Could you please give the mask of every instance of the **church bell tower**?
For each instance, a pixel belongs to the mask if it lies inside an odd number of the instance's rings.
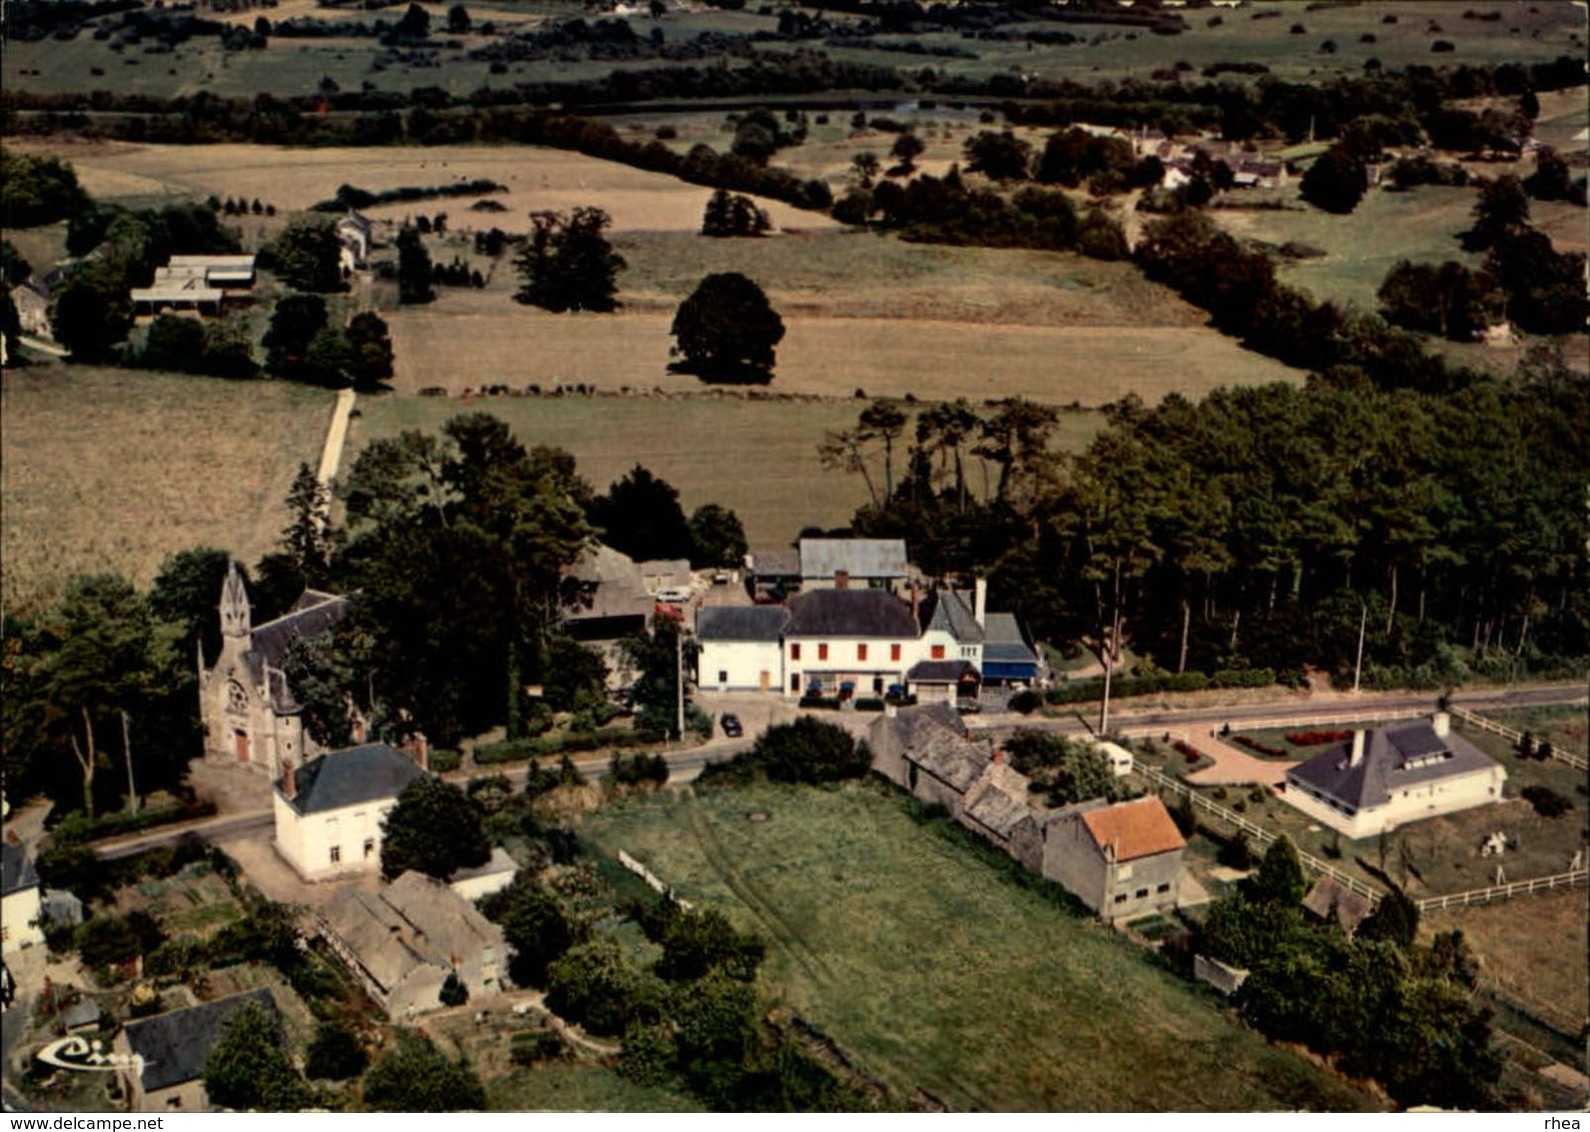
[[[232,560],[223,588],[220,603],[221,630],[225,638],[247,638],[251,631],[251,617],[249,600],[244,583],[236,562]]]

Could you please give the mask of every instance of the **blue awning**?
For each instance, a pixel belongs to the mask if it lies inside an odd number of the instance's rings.
[[[985,680],[1034,680],[1037,674],[1037,663],[1015,663],[985,662],[983,672]]]

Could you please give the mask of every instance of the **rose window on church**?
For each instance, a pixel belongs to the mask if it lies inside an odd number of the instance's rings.
[[[240,714],[247,713],[249,706],[249,698],[246,691],[236,680],[228,682],[227,693],[227,706],[229,711]]]

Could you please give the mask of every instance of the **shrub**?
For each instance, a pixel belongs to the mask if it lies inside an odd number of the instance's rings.
[[[1007,706],[1010,710],[1023,714],[1030,714],[1040,706],[1043,700],[1038,692],[1028,689],[1017,692],[1009,698]]]
[[[880,697],[860,697],[855,700],[855,711],[880,712],[885,708],[884,700]]]
[[[525,1067],[548,1061],[561,1059],[568,1054],[568,1046],[559,1034],[551,1030],[534,1030],[514,1034],[511,1040],[509,1057],[512,1064]]]
[[[1233,742],[1268,757],[1281,758],[1287,757],[1289,753],[1285,749],[1273,746],[1251,738],[1245,735],[1237,735],[1233,737]]]
[[[1321,745],[1349,740],[1353,733],[1349,730],[1309,730],[1296,732],[1286,733],[1284,737],[1287,742],[1295,746],[1304,747]]]
[[[1540,785],[1531,785],[1521,790],[1521,796],[1530,803],[1540,816],[1550,819],[1561,816],[1574,809],[1572,801],[1548,787]]]
[[[311,1079],[344,1080],[356,1077],[363,1073],[368,1064],[368,1054],[352,1032],[337,1023],[320,1023],[308,1048],[305,1067],[305,1075]]]

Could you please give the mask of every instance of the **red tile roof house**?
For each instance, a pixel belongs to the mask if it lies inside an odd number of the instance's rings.
[[[1152,796],[1112,805],[1099,800],[1071,806],[1046,816],[1042,875],[1063,885],[1109,924],[1175,908],[1178,898],[1185,841],[1160,799]]]

